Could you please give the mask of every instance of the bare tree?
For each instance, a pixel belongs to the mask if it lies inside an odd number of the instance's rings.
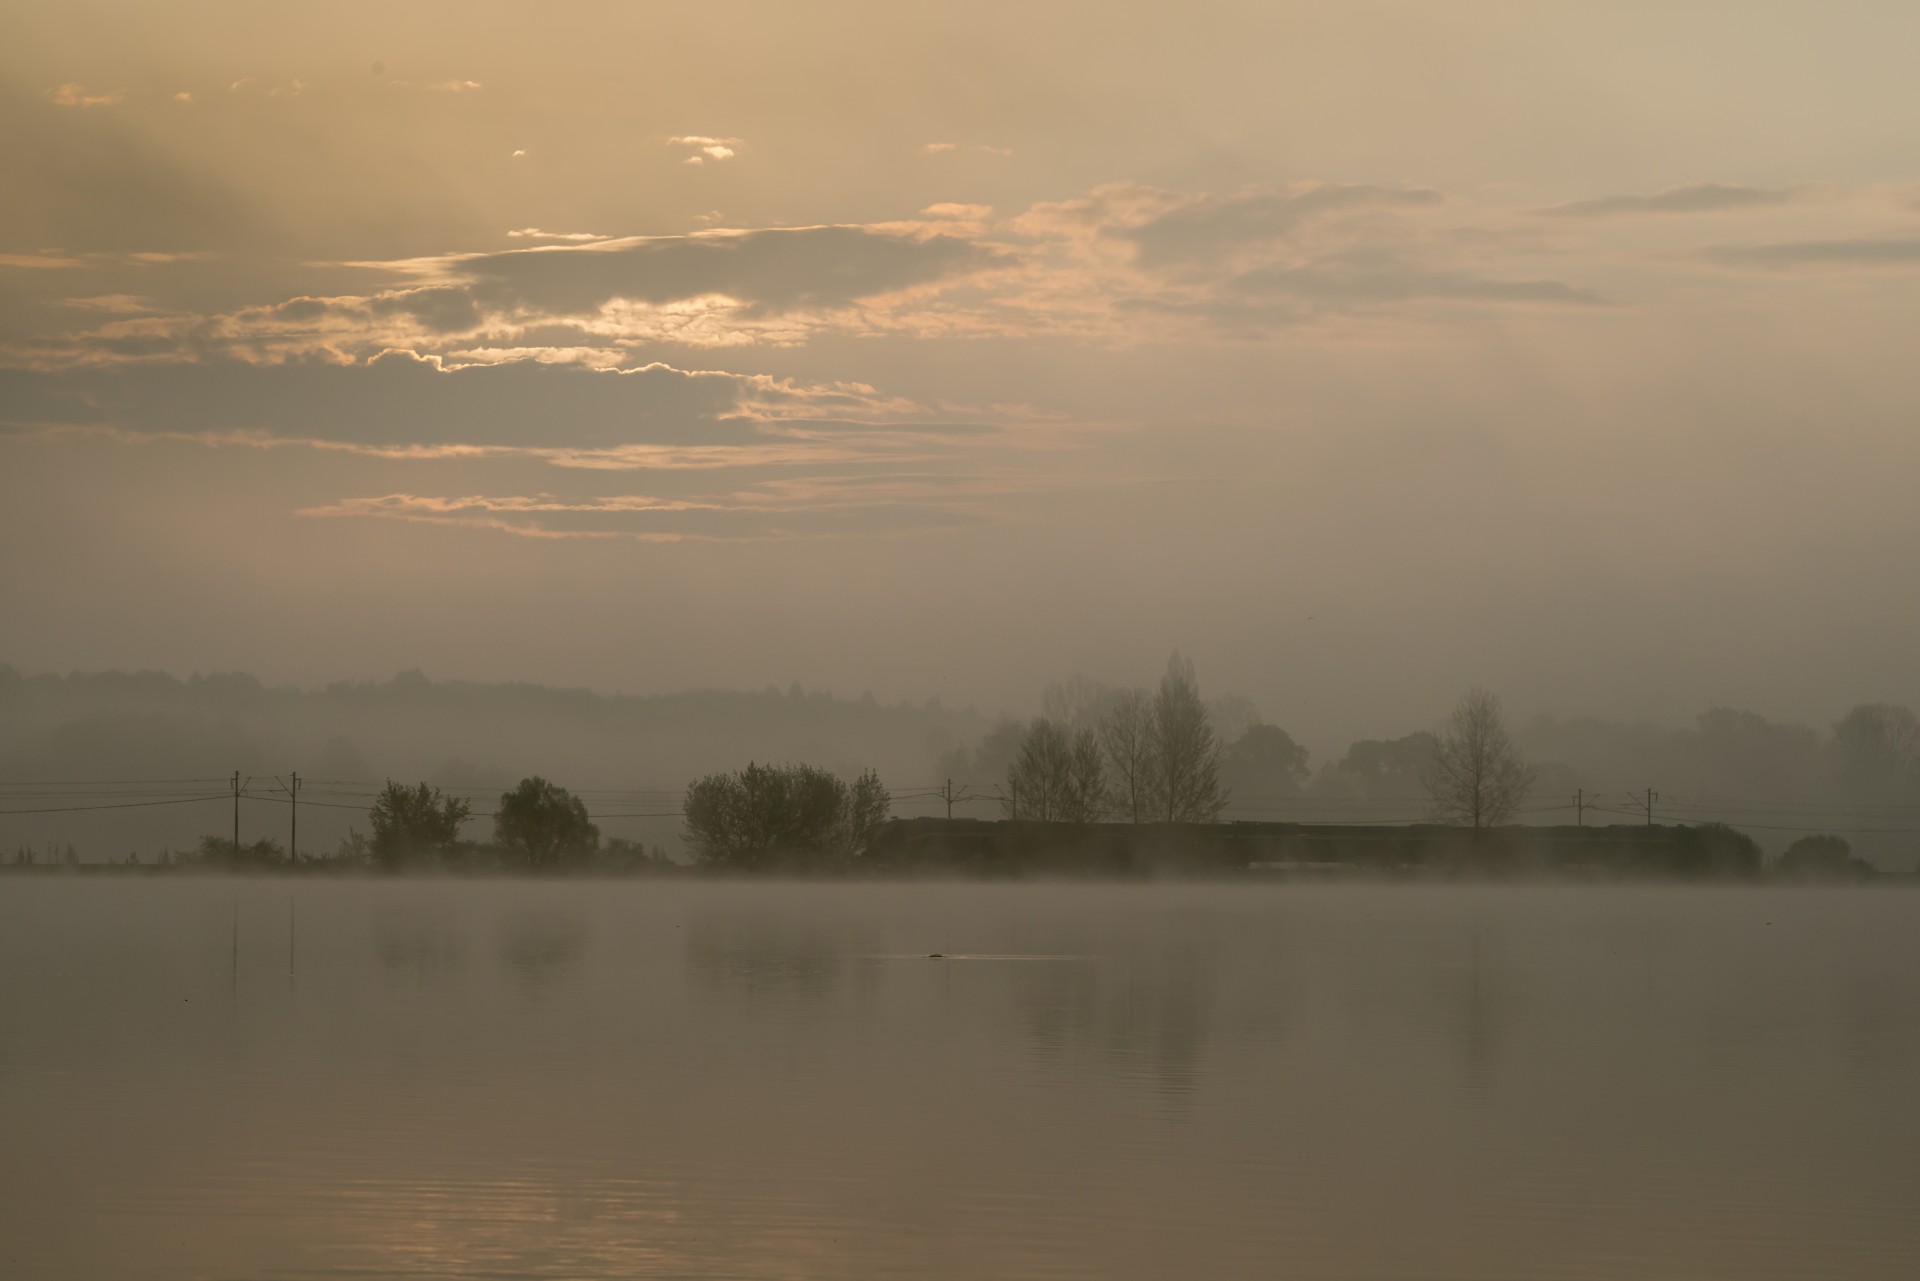
[[[1043,821],[1059,821],[1069,787],[1072,753],[1070,736],[1057,722],[1043,716],[1031,723],[1021,741],[1018,753],[1007,770],[1007,795],[1003,803],[1009,818]]]
[[[1031,723],[1007,776],[1007,795],[1002,804],[1011,818],[1051,822],[1094,822],[1100,819],[1106,807],[1106,787],[1100,748],[1092,729],[1072,733],[1051,718],[1041,717]]]
[[[1077,674],[1067,680],[1047,683],[1042,693],[1042,715],[1062,727],[1070,734],[1077,734],[1080,730],[1094,727],[1118,691],[1102,682],[1082,674]]]
[[[1206,704],[1201,699],[1192,663],[1175,651],[1152,702],[1149,743],[1150,785],[1155,817],[1168,822],[1214,822],[1228,798],[1219,781],[1221,747],[1211,725]]]
[[[1101,821],[1108,809],[1108,797],[1103,756],[1096,734],[1091,728],[1082,728],[1073,735],[1068,766],[1068,776],[1059,814],[1063,821],[1087,823]]]
[[[1152,805],[1152,700],[1143,689],[1121,691],[1114,697],[1100,721],[1099,737],[1112,781],[1111,805],[1114,811],[1135,823],[1143,822],[1150,816]]]
[[[1498,697],[1476,686],[1463,696],[1435,744],[1431,761],[1423,780],[1431,798],[1435,819],[1470,827],[1476,831],[1509,822],[1534,783],[1534,770],[1526,763],[1507,730]]]
[[[1833,747],[1839,766],[1841,784],[1856,796],[1896,798],[1920,781],[1920,718],[1904,706],[1881,703],[1857,705],[1833,726]]]

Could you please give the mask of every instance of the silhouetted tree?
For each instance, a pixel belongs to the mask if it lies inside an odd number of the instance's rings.
[[[1150,763],[1150,793],[1156,818],[1169,822],[1214,822],[1228,799],[1219,779],[1221,750],[1199,692],[1193,664],[1175,651],[1151,704]]]
[[[1842,783],[1853,795],[1881,798],[1897,796],[1920,783],[1920,720],[1905,706],[1881,703],[1857,705],[1833,726],[1833,741]]]
[[[1109,803],[1114,811],[1134,823],[1143,822],[1151,813],[1152,798],[1153,722],[1152,701],[1143,689],[1121,691],[1112,700],[1101,718],[1098,729],[1100,745],[1104,752],[1110,781]]]
[[[849,858],[858,858],[865,854],[876,832],[890,818],[891,796],[873,770],[869,769],[849,786],[845,802],[845,852]]]
[[[752,764],[733,774],[712,774],[690,785],[683,807],[687,841],[700,861],[748,870],[765,870],[779,866],[822,867],[861,853],[890,806],[890,798],[871,771],[852,787],[833,775],[809,765],[767,766]]]
[[[502,794],[495,817],[495,842],[523,856],[530,867],[541,871],[589,857],[598,846],[599,830],[590,820],[584,801],[538,775],[524,779],[513,791]]]
[[[439,789],[423,782],[412,788],[388,780],[369,811],[374,858],[389,870],[410,861],[451,854],[458,843],[460,825],[471,815],[468,801],[443,795]]]
[[[1207,702],[1208,717],[1216,738],[1221,744],[1230,746],[1238,741],[1251,729],[1264,722],[1259,708],[1251,699],[1241,694],[1227,693],[1212,699]]]
[[[1062,727],[1071,736],[1083,729],[1095,728],[1109,705],[1120,692],[1100,681],[1082,674],[1077,674],[1067,680],[1051,682],[1042,691],[1042,715]]]
[[[230,837],[208,835],[202,838],[198,845],[195,858],[202,865],[230,870],[257,870],[286,865],[287,860],[284,848],[271,839],[264,838],[236,847]]]
[[[1437,736],[1425,731],[1419,731],[1401,738],[1386,740],[1364,740],[1353,743],[1331,772],[1331,779],[1323,772],[1329,790],[1344,792],[1350,790],[1362,797],[1404,799],[1420,794],[1438,744]]]
[[[1297,798],[1308,777],[1308,752],[1278,726],[1255,723],[1224,749],[1221,759],[1220,777],[1238,805],[1273,805]]]
[[[1535,777],[1507,731],[1498,696],[1476,687],[1463,696],[1438,739],[1425,781],[1436,819],[1480,830],[1509,821],[1525,798]]]
[[[1009,767],[1017,756],[1027,727],[1014,718],[1006,718],[999,721],[985,734],[974,748],[954,747],[942,753],[936,766],[939,776],[985,788],[1003,782]]]
[[[1875,874],[1872,865],[1852,855],[1850,843],[1843,837],[1831,834],[1811,834],[1795,839],[1781,856],[1777,870],[1783,876],[1794,879],[1811,880],[1833,880],[1864,879]]]
[[[1031,722],[1022,740],[1018,754],[1008,768],[1003,806],[1010,818],[1037,821],[1061,821],[1071,783],[1072,763],[1072,743],[1065,729],[1056,721],[1042,715]]]

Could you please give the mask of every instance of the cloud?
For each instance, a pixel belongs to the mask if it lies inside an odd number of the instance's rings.
[[[81,84],[69,82],[48,90],[44,94],[46,100],[56,105],[86,108],[118,105],[125,101],[125,92],[92,93]]]
[[[870,475],[802,478],[680,497],[643,494],[567,497],[550,494],[477,494],[438,496],[402,492],[344,499],[295,511],[302,517],[379,519],[470,528],[541,540],[593,540],[750,542],[776,539],[870,537],[952,530],[1002,519],[992,499],[1026,486],[1002,481],[968,484],[966,477],[944,476],[929,484],[882,472]]]
[[[81,266],[83,262],[82,258],[52,253],[9,254],[0,252],[0,269],[8,268],[34,270],[69,268]]]
[[[266,94],[270,97],[284,97],[299,96],[311,86],[307,82],[296,78],[290,81],[264,86]],[[263,82],[256,77],[241,77],[231,82],[228,87],[230,93],[240,94],[255,92],[263,87]],[[406,82],[392,82],[397,86]]]
[[[514,452],[577,466],[647,466],[648,451],[665,446],[729,451],[780,443],[808,456],[809,444],[833,441],[843,429],[870,447],[899,445],[893,428],[928,418],[922,408],[861,383],[809,383],[760,375],[678,369],[661,363],[617,372],[530,360],[463,366],[393,351],[366,363],[253,365],[235,361],[129,365],[56,371],[0,370],[0,423],[17,430],[101,428],[132,434],[241,445],[325,442],[345,448]],[[285,305],[325,304],[323,300],[303,299]]]
[[[527,155],[527,151],[524,149],[516,149],[511,154],[511,158],[523,158]]]
[[[1556,205],[1538,211],[1545,216],[1568,218],[1598,218],[1634,214],[1684,214],[1781,205],[1794,200],[1795,192],[1787,189],[1773,189],[1709,182],[1701,182],[1674,187],[1649,195],[1630,195],[1598,198]]]
[[[1802,266],[1892,266],[1920,264],[1920,237],[1869,237],[1794,241],[1746,246],[1721,246],[1703,250],[1703,256],[1728,265],[1750,267],[1783,268]]]
[[[1443,204],[1441,193],[1424,187],[1387,187],[1368,184],[1305,184],[1282,190],[1258,189],[1227,196],[1202,195],[1181,199],[1123,234],[1136,245],[1141,264],[1155,266],[1202,258],[1218,258],[1243,246],[1265,244],[1285,238],[1310,221],[1358,211],[1425,209]]]
[[[315,290],[276,303],[209,315],[170,305],[159,286],[103,278],[67,292],[154,298],[152,311],[107,316],[84,330],[71,313],[0,345],[0,359],[37,368],[152,360],[355,361],[392,347],[433,354],[458,364],[530,362],[616,369],[656,359],[664,344],[686,349],[799,346],[825,334],[1016,338],[1050,335],[1125,345],[1202,337],[1225,324],[1241,336],[1284,331],[1303,339],[1308,322],[1348,312],[1430,326],[1442,319],[1441,306],[1598,308],[1609,301],[1578,278],[1592,246],[1569,247],[1535,222],[1490,224],[1470,203],[1418,186],[1303,183],[1219,194],[1118,183],[1002,218],[986,205],[942,201],[898,221],[612,237],[529,226],[509,229],[502,249],[326,264],[332,272],[383,273],[400,287],[341,296]],[[1765,248],[1718,251],[1729,261],[1763,262],[1813,250]],[[1883,246],[1852,252],[1855,260],[1903,260]]]
[[[921,149],[925,154],[934,155],[954,153],[962,149],[960,144],[949,142],[929,142],[922,145]],[[974,144],[965,149],[1004,158],[1013,155],[1013,148],[983,144]]]
[[[915,236],[880,232],[857,226],[827,226],[618,239],[583,245],[550,246],[462,257],[445,262],[445,272],[491,305],[534,308],[557,314],[587,313],[618,298],[655,305],[719,294],[759,311],[776,312],[809,307],[842,307],[879,295],[937,281],[984,263],[991,255],[972,242],[950,235]]]
[[[859,382],[811,383],[762,375],[652,367],[618,372],[537,361],[459,366],[398,351],[359,365],[203,363],[67,370],[53,375],[0,369],[0,448],[9,435],[53,436],[135,448],[212,449],[253,453],[314,452],[378,467],[406,467],[434,476],[443,464],[462,463],[461,476],[543,475],[569,492],[435,495],[418,490],[419,474],[397,492],[307,505],[299,515],[453,525],[540,539],[749,540],[782,537],[870,537],[957,527],[1005,518],[1002,499],[1039,483],[1027,468],[978,466],[983,451],[1020,450],[1025,436],[1051,434],[1045,425],[1012,429],[989,420],[958,422]],[[645,492],[581,493],[615,473],[644,477]]]
[[[128,315],[152,312],[156,309],[152,300],[138,295],[124,294],[109,294],[84,297],[76,297],[63,299],[65,306],[86,310]]]
[[[1391,263],[1352,265],[1336,261],[1308,266],[1260,268],[1240,275],[1235,282],[1238,294],[1254,296],[1289,296],[1322,303],[1373,304],[1412,301],[1456,301],[1587,306],[1604,306],[1606,300],[1595,292],[1553,280],[1492,278],[1465,272]]]
[[[709,158],[719,162],[735,156],[734,148],[742,144],[742,140],[738,138],[720,138],[694,135],[673,136],[667,140],[667,145],[695,148],[697,153],[686,158],[684,164],[699,165]]]
[[[979,222],[991,217],[993,211],[992,206],[987,205],[952,202],[941,202],[926,207],[920,212],[929,218]]]

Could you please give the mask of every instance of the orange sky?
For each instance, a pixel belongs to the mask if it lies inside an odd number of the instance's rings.
[[[1318,745],[1428,723],[1474,681],[1504,691],[1514,708],[1679,719],[1715,702],[1817,720],[1860,698],[1917,699],[1915,283],[1920,283],[1919,8],[1895,3],[1393,3],[1337,4],[606,5],[60,4],[11,15],[0,78],[0,659],[22,667],[242,668],[300,682],[397,670],[650,690],[777,681],[1031,711],[1042,681],[1078,670],[1129,683],[1150,678],[1172,647]]]

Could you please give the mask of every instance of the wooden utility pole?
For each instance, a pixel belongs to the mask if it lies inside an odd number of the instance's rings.
[[[1650,828],[1653,824],[1653,805],[1659,794],[1649,787],[1646,791],[1645,807],[1646,811],[1646,825]]]
[[[232,777],[233,817],[232,852],[234,859],[238,860],[240,847],[239,836],[240,784],[240,773],[236,770]]]
[[[1584,821],[1583,816],[1584,808],[1583,789],[1577,789],[1575,798],[1576,806],[1576,826],[1584,826]]]
[[[297,844],[297,795],[300,785],[298,775],[295,771],[290,777],[289,795],[290,799],[290,826],[289,859],[291,865],[298,862]]]

